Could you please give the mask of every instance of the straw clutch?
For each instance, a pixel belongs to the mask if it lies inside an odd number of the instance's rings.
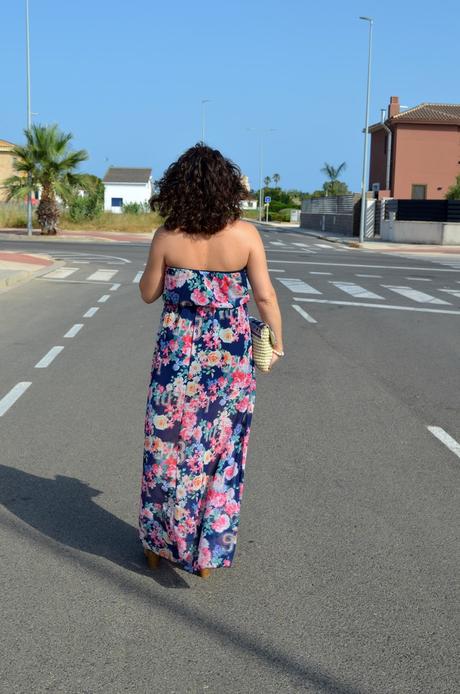
[[[252,339],[252,347],[254,362],[257,368],[263,372],[268,372],[272,357],[273,349],[273,345],[275,341],[275,337],[273,332],[269,325],[253,316],[249,316],[249,320]]]

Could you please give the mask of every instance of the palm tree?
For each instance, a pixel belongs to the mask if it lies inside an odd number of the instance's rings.
[[[279,182],[281,177],[280,176],[278,173],[274,173],[276,174],[273,174],[272,178],[275,185],[276,186],[277,186]]]
[[[11,151],[15,158],[14,167],[17,173],[6,180],[4,184],[8,189],[8,200],[21,199],[38,188],[42,191],[37,211],[37,217],[42,234],[55,234],[60,212],[56,199],[58,195],[65,203],[72,198],[76,187],[82,185],[82,175],[75,172],[76,167],[88,158],[88,153],[84,150],[71,151],[68,146],[73,136],[71,133],[64,133],[59,130],[57,125],[46,126],[33,124],[30,129],[25,129],[26,144],[22,146],[17,146]]]
[[[334,167],[334,166],[326,162],[321,169],[321,173],[325,174],[329,179],[325,186],[326,195],[334,190],[334,185],[338,180],[340,175],[346,168],[346,163],[344,160],[338,167]]]
[[[271,182],[271,178],[268,176],[267,175],[264,179],[265,188],[269,186]]]

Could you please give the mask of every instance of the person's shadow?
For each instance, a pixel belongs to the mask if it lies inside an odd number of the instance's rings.
[[[63,544],[81,551],[102,557],[124,568],[139,574],[149,575],[161,585],[174,588],[189,588],[188,584],[166,560],[162,561],[159,569],[152,571],[147,570],[137,529],[94,503],[93,498],[103,492],[76,478],[58,475],[52,480],[0,464],[0,503],[12,513],[26,523],[45,535]]]

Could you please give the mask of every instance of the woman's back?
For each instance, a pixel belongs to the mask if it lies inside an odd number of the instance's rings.
[[[250,224],[241,220],[237,220],[211,236],[199,235],[194,235],[178,230],[161,230],[164,260],[166,265],[170,267],[226,272],[236,271],[245,268],[249,259],[250,247]]]

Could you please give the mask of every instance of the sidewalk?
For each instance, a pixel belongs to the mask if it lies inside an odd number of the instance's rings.
[[[117,242],[139,242],[150,243],[153,236],[154,231],[145,233],[145,232],[134,233],[122,232],[73,230],[71,231],[63,230],[52,236],[40,235],[39,230],[34,230],[32,236],[28,236],[26,229],[0,229],[0,240],[17,240],[45,242],[67,241],[70,242],[106,242],[110,243]]]
[[[65,261],[56,261],[52,258],[46,255],[40,254],[29,254],[19,253],[12,251],[0,251],[0,291],[6,290],[16,285],[24,283],[33,278],[41,275],[63,265]]]

